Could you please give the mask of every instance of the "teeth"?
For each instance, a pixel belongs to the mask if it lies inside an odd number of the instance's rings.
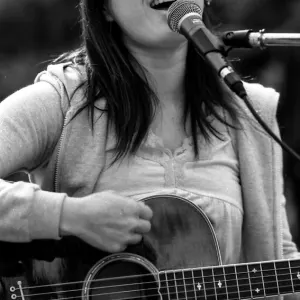
[[[167,2],[174,2],[174,0],[153,0],[150,5],[150,7],[153,7],[159,4]]]

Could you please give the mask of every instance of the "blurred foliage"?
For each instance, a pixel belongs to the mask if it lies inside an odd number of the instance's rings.
[[[46,67],[47,62],[63,52],[71,49],[79,45],[80,29],[78,24],[79,16],[77,6],[80,0],[0,0],[0,67],[0,101],[18,89],[33,82],[36,75]],[[259,50],[235,50],[230,53],[230,59],[238,61],[233,63],[237,71],[250,81],[255,81],[276,88],[281,94],[281,103],[278,116],[283,139],[299,153],[300,148],[299,120],[298,115],[300,111],[300,76],[299,72],[300,64],[300,50],[296,48],[270,48],[263,51]],[[300,10],[300,0],[213,0],[212,10],[216,17],[218,30],[237,29],[248,29],[259,30],[265,28],[267,32],[300,32],[299,14]],[[300,163],[285,153],[285,183],[289,218],[293,234],[297,239],[298,246],[300,244],[299,223],[298,218],[300,210],[299,200],[300,194]]]
[[[77,6],[79,1],[73,0],[20,0],[16,1],[6,0],[0,0],[0,7],[0,47],[0,99],[4,98],[19,88],[32,83],[37,73],[45,68],[47,61],[51,60],[62,52],[71,49],[79,44],[80,29],[78,23],[79,18]]]

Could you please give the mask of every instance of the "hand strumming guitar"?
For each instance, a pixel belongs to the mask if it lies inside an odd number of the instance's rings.
[[[64,204],[61,219],[60,229],[61,236],[76,236],[91,245],[101,250],[113,253],[123,251],[130,244],[135,244],[141,241],[143,234],[149,232],[151,228],[150,220],[153,214],[150,208],[143,203],[126,197],[121,196],[111,191],[97,193],[81,198],[77,198],[67,197]]]

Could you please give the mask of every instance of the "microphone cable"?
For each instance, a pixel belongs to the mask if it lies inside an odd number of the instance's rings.
[[[229,65],[215,41],[211,35],[212,35],[202,22],[202,10],[196,2],[192,0],[177,0],[169,7],[167,15],[169,28],[173,31],[177,32],[185,36],[190,41],[191,41],[198,53],[204,57],[216,71],[221,78],[227,85],[239,98],[243,100],[251,113],[256,120],[261,126],[271,137],[276,142],[286,151],[297,160],[300,162],[300,156],[278,136],[274,133],[261,117],[257,113],[251,103],[241,79]]]

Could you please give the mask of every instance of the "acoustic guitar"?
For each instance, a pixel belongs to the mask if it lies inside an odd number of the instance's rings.
[[[300,292],[300,260],[285,260],[229,265],[222,265],[221,257],[216,235],[208,218],[202,210],[192,203],[182,198],[167,195],[150,197],[143,200],[153,211],[152,228],[150,232],[144,236],[142,243],[127,248],[125,253],[111,254],[100,252],[95,252],[77,257],[73,257],[64,260],[64,267],[61,275],[62,281],[53,283],[49,281],[46,274],[44,280],[38,282],[27,272],[25,281],[20,279],[16,282],[5,282],[5,295],[2,299],[39,300],[58,299],[65,300],[69,299],[96,300],[152,300],[156,299],[171,300],[223,300],[254,299],[295,293]]]

